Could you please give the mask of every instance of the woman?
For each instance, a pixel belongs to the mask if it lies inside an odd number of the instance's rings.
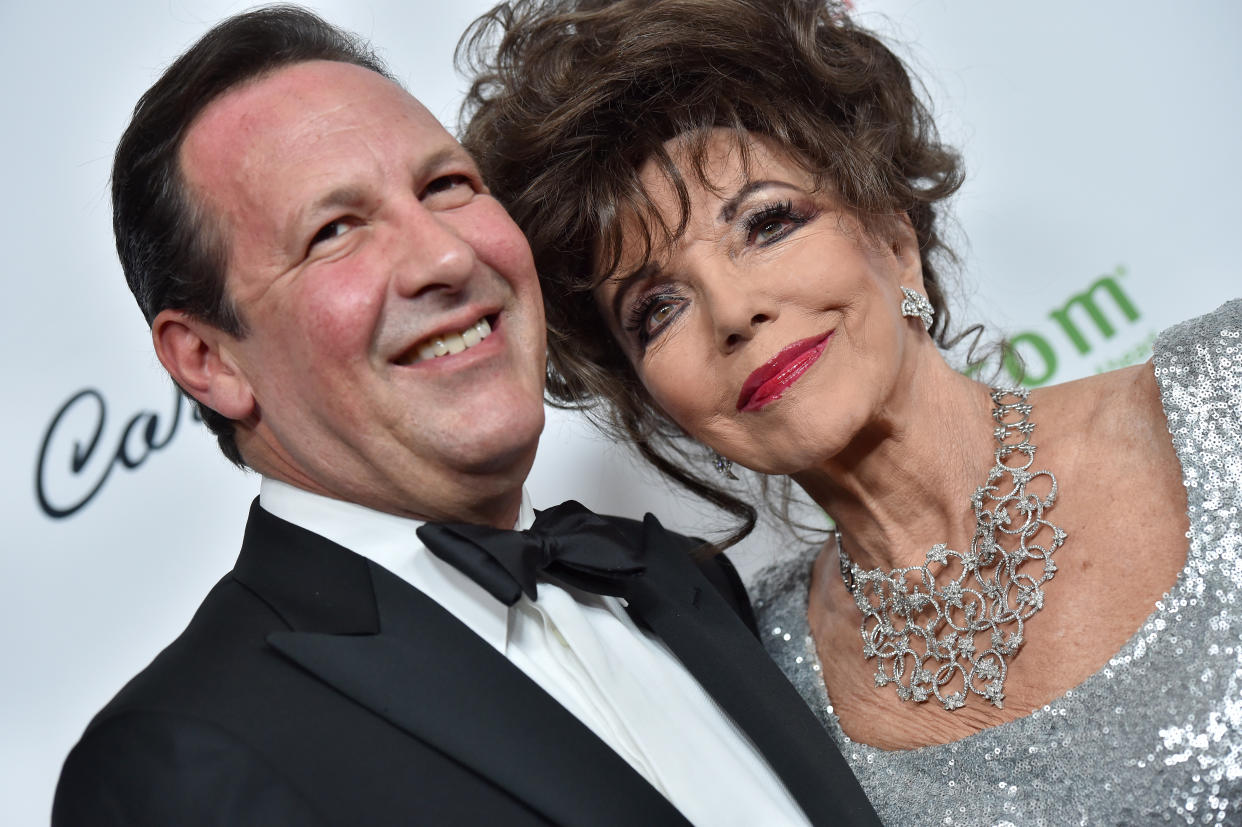
[[[836,7],[798,0],[678,0],[608,3],[515,3],[477,22],[465,45],[478,75],[467,103],[466,145],[480,158],[485,178],[529,236],[544,284],[551,335],[550,393],[561,402],[588,406],[666,474],[746,518],[747,507],[693,470],[685,436],[717,453],[722,471],[733,462],[768,475],[787,475],[832,517],[837,531],[816,555],[762,577],[755,601],[773,634],[769,647],[839,741],[882,818],[895,823],[1130,823],[1173,814],[1217,821],[1242,817],[1242,618],[1235,598],[1242,575],[1239,518],[1242,303],[1169,331],[1157,342],[1155,362],[1029,393],[994,391],[950,368],[940,349],[953,343],[940,272],[939,205],[961,183],[957,158],[940,141],[898,58]]]

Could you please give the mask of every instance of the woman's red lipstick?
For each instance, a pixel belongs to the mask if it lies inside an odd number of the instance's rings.
[[[779,399],[785,390],[798,380],[801,376],[822,354],[833,331],[795,342],[782,349],[777,355],[752,372],[742,386],[736,408],[742,412],[756,411]]]

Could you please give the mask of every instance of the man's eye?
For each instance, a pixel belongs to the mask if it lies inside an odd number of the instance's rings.
[[[343,234],[349,230],[352,225],[344,219],[337,219],[326,224],[312,238],[308,248],[312,248],[322,242],[330,240]]]
[[[476,193],[470,177],[460,174],[443,175],[433,180],[425,187],[422,196],[422,200],[432,206],[442,208],[450,208],[467,203]]]
[[[464,175],[446,175],[435,179],[429,183],[426,189],[428,194],[433,194],[446,191],[454,187],[467,185],[468,181]]]

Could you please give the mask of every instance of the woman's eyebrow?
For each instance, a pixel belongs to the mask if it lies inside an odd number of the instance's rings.
[[[624,301],[635,283],[648,279],[657,273],[659,268],[652,262],[648,262],[627,275],[617,276],[608,280],[619,285],[610,302],[610,308],[614,319],[621,319]]]

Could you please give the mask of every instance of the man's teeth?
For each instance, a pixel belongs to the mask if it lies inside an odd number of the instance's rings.
[[[484,318],[467,328],[459,332],[434,337],[422,345],[419,349],[419,361],[432,359],[447,355],[460,353],[467,349],[476,345],[489,336],[492,331],[489,322]]]

